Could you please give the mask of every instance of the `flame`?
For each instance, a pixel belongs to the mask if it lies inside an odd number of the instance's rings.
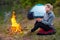
[[[16,18],[15,11],[13,11],[11,21],[12,25],[11,26],[11,30],[13,33],[17,33],[20,32],[21,34],[22,30],[21,25],[17,23]]]

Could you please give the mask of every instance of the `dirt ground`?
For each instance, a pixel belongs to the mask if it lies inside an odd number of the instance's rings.
[[[10,36],[12,35],[10,35],[6,32],[6,28],[1,27],[3,28],[0,27],[0,40],[60,40],[60,18],[56,18],[54,22],[55,27],[57,32],[56,33],[55,35],[45,35],[47,36],[43,35],[45,36],[37,35],[35,34],[38,32],[35,32],[29,35],[29,33],[27,36],[22,34],[19,34],[15,35],[17,34]],[[23,24],[24,28],[27,28],[23,30],[26,32],[32,28],[33,28],[34,24],[35,21],[31,20],[33,21],[24,21],[24,19],[22,25],[24,22],[24,26]],[[7,23],[7,25],[8,25],[8,24]],[[4,32],[4,30],[5,30],[5,31]]]

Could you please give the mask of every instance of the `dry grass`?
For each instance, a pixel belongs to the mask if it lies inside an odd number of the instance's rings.
[[[8,34],[7,29],[11,24],[8,24],[6,23],[0,26],[0,33],[1,35],[0,35],[0,39],[3,40],[5,39],[5,40],[60,40],[60,18],[57,18],[55,19],[54,24],[56,29],[56,34],[55,35],[46,35],[46,36],[36,35],[37,32],[35,32],[29,35],[29,34],[27,36],[23,34],[15,34],[15,35],[13,35],[12,36]],[[22,21],[23,22],[22,25],[24,25],[23,28],[26,28],[24,30],[26,32],[32,28],[33,28],[34,25],[34,21],[32,20],[32,21],[29,21],[27,20],[26,19]],[[2,37],[3,35],[4,37]],[[23,23],[25,23],[23,24]],[[24,27],[25,26],[25,27]]]

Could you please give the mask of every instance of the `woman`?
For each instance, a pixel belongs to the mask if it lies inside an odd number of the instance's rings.
[[[37,34],[40,35],[49,35],[57,33],[56,32],[54,28],[53,27],[53,21],[55,17],[55,16],[52,10],[53,10],[53,6],[51,4],[47,4],[45,5],[46,15],[45,13],[44,18],[40,19],[42,18],[36,18],[36,22],[34,26],[34,29],[33,27],[29,33],[31,33],[35,31],[39,28],[41,28]]]

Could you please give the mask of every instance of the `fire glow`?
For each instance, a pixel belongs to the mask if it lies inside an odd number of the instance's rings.
[[[17,23],[16,18],[15,11],[13,11],[11,19],[12,26],[11,24],[10,31],[12,33],[21,33],[22,31],[21,25]]]

